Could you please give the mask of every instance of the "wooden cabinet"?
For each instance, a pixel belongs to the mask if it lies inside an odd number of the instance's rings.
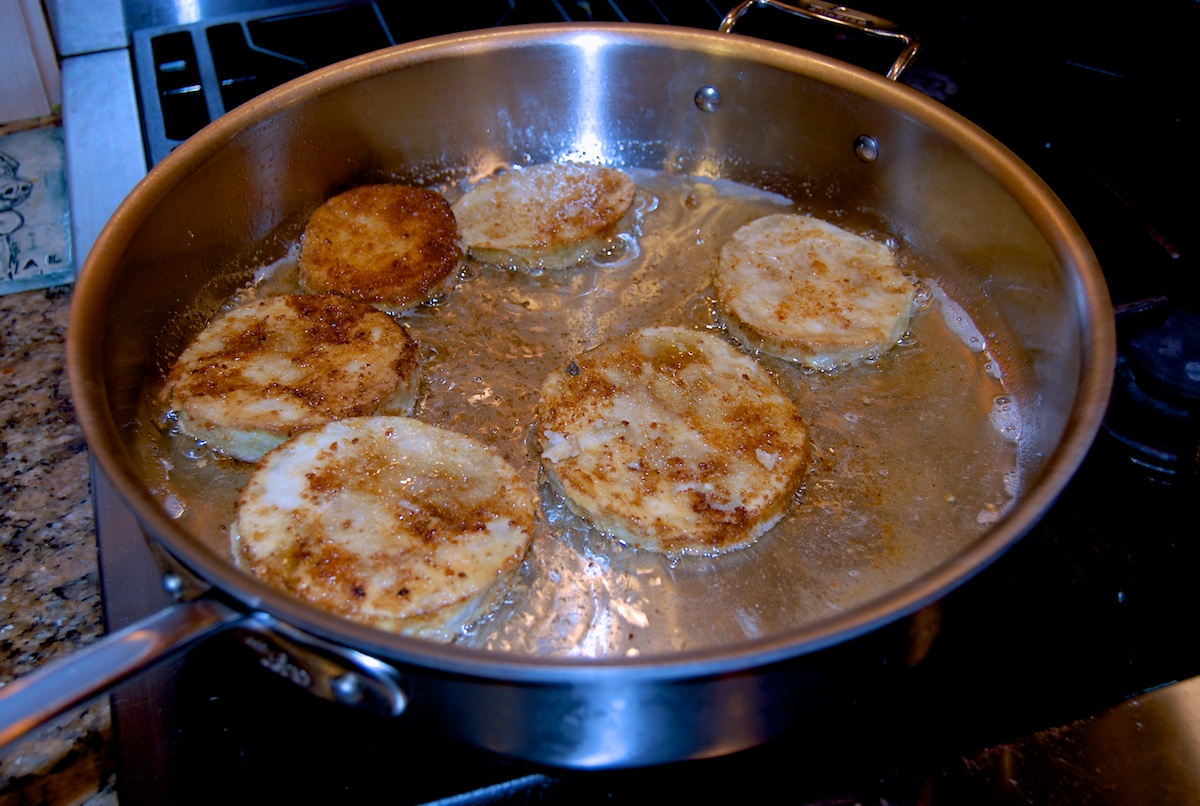
[[[55,112],[61,101],[59,69],[55,49],[49,33],[44,10],[39,0],[0,0],[0,124],[48,115]]]

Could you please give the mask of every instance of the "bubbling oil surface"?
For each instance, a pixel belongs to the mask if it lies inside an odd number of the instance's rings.
[[[720,248],[738,227],[765,214],[794,211],[816,214],[866,236],[886,240],[889,236],[845,211],[801,209],[786,198],[727,182],[632,170],[640,190],[639,230],[617,239],[609,253],[567,270],[528,275],[470,262],[457,286],[435,302],[398,316],[426,351],[416,418],[474,437],[503,454],[540,493],[541,514],[530,554],[491,612],[464,631],[458,642],[503,652],[584,657],[651,655],[729,645],[798,628],[877,598],[933,569],[982,534],[1018,495],[1019,404],[1005,387],[1005,372],[991,352],[980,323],[944,291],[936,269],[894,243],[905,270],[919,284],[919,307],[901,344],[876,361],[830,373],[816,373],[764,356],[757,357],[799,407],[811,430],[814,467],[784,518],[753,546],[718,557],[669,557],[624,546],[576,517],[542,480],[532,437],[539,389],[545,376],[587,348],[641,327],[672,324],[717,329],[711,282]],[[164,509],[217,551],[229,554],[229,528],[251,467],[212,454],[164,426],[144,428],[143,463]],[[261,268],[230,306],[259,296],[297,291],[294,248],[285,259]],[[146,420],[165,425],[150,392]],[[453,201],[457,188],[441,189]]]

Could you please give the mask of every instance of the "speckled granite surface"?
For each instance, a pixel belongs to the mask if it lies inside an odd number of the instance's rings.
[[[72,286],[0,296],[0,685],[97,638],[103,631],[98,568],[87,449],[72,409],[65,369],[65,341]],[[115,804],[115,751],[106,699],[87,706],[0,750],[0,804]]]

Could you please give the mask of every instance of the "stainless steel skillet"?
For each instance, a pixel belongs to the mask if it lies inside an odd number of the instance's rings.
[[[299,79],[225,116],[163,161],[127,199],[101,235],[78,280],[69,336],[69,366],[77,410],[96,461],[130,506],[187,598],[200,588],[209,592],[77,659],[145,645],[145,661],[164,651],[163,622],[190,640],[236,623],[244,640],[281,674],[329,696],[398,716],[397,728],[449,735],[498,752],[569,767],[627,766],[718,754],[761,742],[865,686],[884,657],[909,657],[921,611],[1002,553],[1038,519],[1073,473],[1095,434],[1106,401],[1113,364],[1111,310],[1095,259],[1070,215],[1041,181],[991,137],[924,97],[880,77],[807,53],[740,37],[644,26],[542,26],[444,37],[372,54]],[[301,605],[239,573],[222,553],[182,527],[151,488],[137,459],[139,409],[147,383],[212,310],[246,280],[246,268],[282,253],[304,215],[336,190],[373,176],[439,183],[506,164],[575,157],[684,175],[732,180],[793,198],[806,194],[868,215],[921,259],[939,267],[956,300],[991,317],[1004,332],[996,347],[1028,405],[1023,414],[1020,491],[997,518],[936,562],[868,600],[802,625],[696,650],[598,658],[556,657],[431,644],[370,630]],[[11,703],[37,682],[11,683],[0,706],[6,725],[27,719]]]

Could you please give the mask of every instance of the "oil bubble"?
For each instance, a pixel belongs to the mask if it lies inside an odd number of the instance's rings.
[[[1005,438],[1015,442],[1019,441],[1021,434],[1021,426],[1020,415],[1015,401],[1010,395],[999,395],[993,399],[993,405],[989,415],[992,426]]]

